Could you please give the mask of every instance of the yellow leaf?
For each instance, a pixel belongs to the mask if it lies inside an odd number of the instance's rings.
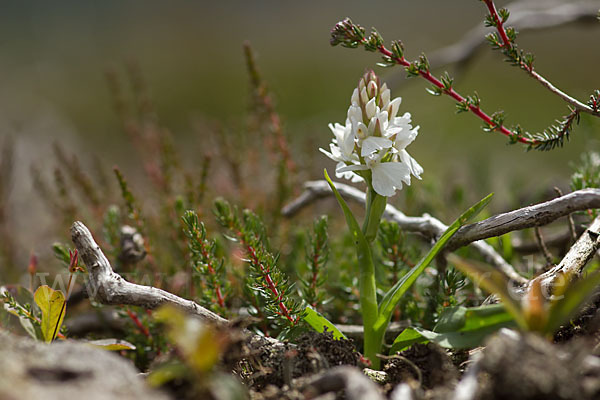
[[[538,277],[532,281],[532,283],[522,300],[523,310],[525,318],[526,318],[529,330],[539,332],[543,332],[548,318],[548,314],[546,304],[543,293],[541,283],[541,279]]]
[[[34,295],[34,300],[42,312],[41,329],[44,340],[48,343],[54,339],[59,331],[63,321],[66,307],[64,296],[62,292],[54,290],[47,285],[43,285],[37,289]]]
[[[186,316],[181,310],[168,306],[163,306],[154,314],[158,321],[166,324],[168,336],[172,342],[176,345],[188,366],[200,373],[210,370],[218,360],[219,356],[223,349],[226,338],[223,336],[218,336],[214,329],[208,325],[195,318]]]
[[[104,339],[89,341],[84,341],[84,343],[88,344],[94,347],[100,348],[109,351],[135,350],[136,346],[131,343],[124,340],[110,338],[108,339]]]

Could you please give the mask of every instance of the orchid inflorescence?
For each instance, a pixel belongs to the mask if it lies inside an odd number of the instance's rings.
[[[404,184],[410,185],[412,175],[419,179],[424,169],[409,154],[405,149],[417,136],[419,127],[412,127],[410,112],[397,117],[402,98],[397,97],[392,100],[390,90],[385,83],[381,84],[379,77],[372,71],[367,71],[360,80],[352,95],[345,126],[338,123],[328,124],[334,135],[329,151],[319,149],[337,163],[336,175],[356,182],[363,180],[371,184],[377,194],[388,197],[394,196],[396,189],[401,190]]]

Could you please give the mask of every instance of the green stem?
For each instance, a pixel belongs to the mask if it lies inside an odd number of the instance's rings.
[[[372,363],[373,368],[378,369],[380,364],[377,354],[380,352],[382,343],[383,333],[374,329],[379,316],[378,310],[376,285],[375,278],[375,270],[370,245],[363,232],[346,203],[333,184],[325,170],[324,175],[344,213],[347,224],[352,234],[356,247],[359,270],[359,281],[360,303],[364,329],[364,354]],[[373,218],[376,216],[375,210],[381,208],[373,193],[371,196],[368,195],[367,207],[369,211],[367,215],[366,219]],[[365,221],[364,226],[366,232],[372,229],[372,223]],[[375,226],[378,227],[378,220]]]
[[[364,330],[364,354],[372,363],[373,369],[379,369],[380,361],[377,355],[381,350],[382,342],[385,329],[376,329],[375,327],[378,316],[378,309],[376,289],[375,272],[371,248],[371,244],[376,237],[382,216],[386,206],[387,198],[376,193],[370,183],[367,190],[366,205],[366,213],[362,228],[363,233],[366,241],[366,249],[357,248],[357,255],[359,260],[360,270],[360,298]]]
[[[372,366],[375,370],[379,368],[379,360],[376,355],[380,352],[383,335],[376,331],[374,327],[378,318],[378,308],[374,265],[370,246],[367,244],[366,248],[357,247],[357,256],[360,270],[359,281],[360,302],[364,331],[364,355],[372,362]]]
[[[381,219],[386,207],[387,201],[387,197],[377,194],[371,186],[370,184],[367,191],[366,204],[366,214],[362,229],[365,238],[370,245],[376,238]]]

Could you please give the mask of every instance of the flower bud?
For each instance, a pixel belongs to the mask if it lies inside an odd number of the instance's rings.
[[[377,107],[375,103],[375,98],[373,98],[369,100],[366,105],[365,108],[366,115],[369,120],[375,116],[377,111]]]
[[[359,106],[359,93],[357,88],[355,88],[352,95],[351,100],[351,105],[355,106]]]
[[[35,275],[37,271],[38,259],[36,255],[32,252],[30,256],[30,258],[28,268],[28,272],[30,276],[34,276]]]
[[[365,87],[364,86],[361,90],[360,94],[360,98],[361,102],[363,105],[367,103],[369,100],[369,96],[368,98],[367,92]]]
[[[375,81],[369,81],[368,84],[367,89],[367,93],[370,99],[376,98],[378,92],[376,91],[378,90],[377,85]]]
[[[382,109],[386,109],[389,104],[390,100],[391,93],[389,89],[388,90],[387,85],[385,82],[380,89],[380,108]]]

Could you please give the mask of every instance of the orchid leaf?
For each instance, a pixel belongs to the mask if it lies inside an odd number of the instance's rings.
[[[311,307],[306,307],[303,319],[314,329],[319,333],[323,333],[326,329],[333,334],[334,339],[347,339],[345,335],[332,323],[328,320],[322,315]]]
[[[413,327],[405,329],[393,342],[390,354],[403,350],[416,343],[434,342],[439,345],[446,348],[470,348],[480,345],[488,335],[503,327],[509,327],[515,325],[512,317],[501,304],[468,308],[464,307],[450,307],[444,310],[433,331]]]
[[[466,260],[451,253],[447,259],[458,269],[467,275],[477,285],[489,292],[498,295],[502,301],[502,304],[513,317],[517,323],[521,328],[526,329],[528,325],[519,300],[510,292],[511,282],[509,278],[504,274],[488,265],[480,263],[470,260]]]
[[[387,325],[396,306],[404,294],[412,285],[416,281],[418,277],[433,260],[459,228],[479,213],[489,202],[494,193],[487,196],[466,211],[450,225],[424,258],[395,284],[385,295],[380,304],[379,309],[379,316],[376,326],[376,330]]]

